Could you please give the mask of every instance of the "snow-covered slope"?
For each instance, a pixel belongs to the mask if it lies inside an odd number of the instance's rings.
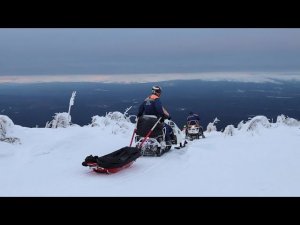
[[[20,143],[8,143],[0,140],[0,196],[300,196],[300,149],[300,128],[299,121],[291,120],[282,116],[278,118],[278,123],[270,123],[261,116],[239,125],[239,129],[231,126],[231,132],[221,132],[217,131],[205,132],[206,138],[189,142],[186,148],[174,149],[160,157],[141,157],[130,167],[115,174],[98,174],[81,165],[86,156],[91,154],[100,156],[129,145],[131,136],[134,128],[134,124],[106,117],[94,117],[91,125],[82,127],[72,126],[65,128],[29,128],[13,125],[5,135],[20,138]]]

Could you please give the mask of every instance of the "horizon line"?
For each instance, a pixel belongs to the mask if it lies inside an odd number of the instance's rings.
[[[158,82],[180,80],[192,80],[215,81],[245,82],[250,83],[280,83],[280,81],[300,81],[300,71],[295,71],[291,72],[205,72],[183,73],[151,73],[129,74],[78,74],[58,75],[60,74],[52,75],[0,75],[0,84],[14,83],[25,84],[35,83],[74,82],[88,82],[111,83],[125,83],[123,84],[141,83]]]

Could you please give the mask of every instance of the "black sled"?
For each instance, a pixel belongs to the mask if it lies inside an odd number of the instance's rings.
[[[106,173],[108,174],[117,172],[132,165],[134,161],[142,155],[143,150],[143,146],[145,142],[149,137],[159,122],[161,118],[159,118],[150,130],[146,135],[136,146],[137,147],[131,147],[131,146],[136,129],[134,130],[129,147],[124,147],[118,150],[108,154],[100,157],[91,155],[86,157],[84,162],[82,162],[83,167],[84,166],[88,166],[98,173]]]
[[[108,154],[100,157],[91,155],[86,157],[85,161],[81,164],[84,166],[88,166],[94,170],[95,172],[102,173],[115,173],[123,169],[128,167],[133,164],[133,163],[137,158],[141,156],[141,153],[139,149],[134,147],[123,147],[123,148]]]

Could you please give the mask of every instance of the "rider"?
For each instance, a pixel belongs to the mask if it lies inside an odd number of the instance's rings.
[[[202,125],[201,127],[200,124],[200,119],[199,115],[192,112],[192,111],[190,112],[189,113],[189,114],[187,118],[187,128],[188,126],[189,125],[195,125],[199,126],[199,130],[202,137],[205,138],[203,131]],[[186,130],[186,135],[187,133],[187,129]]]
[[[190,112],[189,113],[189,114],[187,118],[187,122],[192,121],[192,120],[197,121],[198,125],[200,125],[200,120],[199,115],[192,112],[192,111]]]
[[[162,105],[160,98],[162,91],[161,87],[159,86],[153,86],[152,89],[152,94],[144,100],[144,102],[140,105],[139,110],[137,115],[138,119],[142,116],[145,115],[153,115],[157,117],[157,118],[161,118],[160,122],[161,126],[163,124],[163,129],[165,129],[165,139],[166,143],[171,145],[171,138],[173,135],[173,129],[167,124],[163,123],[164,119],[171,119],[170,115],[167,111]]]

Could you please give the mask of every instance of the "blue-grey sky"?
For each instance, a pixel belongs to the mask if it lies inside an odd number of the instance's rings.
[[[98,28],[92,29],[88,28],[78,29],[31,29],[23,28],[21,29],[0,29],[0,75],[41,75],[64,74],[120,74],[143,73],[183,73],[213,71],[219,72],[226,71],[300,71],[300,29],[207,29],[202,28],[192,29],[168,29],[164,28],[156,29],[106,29]]]

